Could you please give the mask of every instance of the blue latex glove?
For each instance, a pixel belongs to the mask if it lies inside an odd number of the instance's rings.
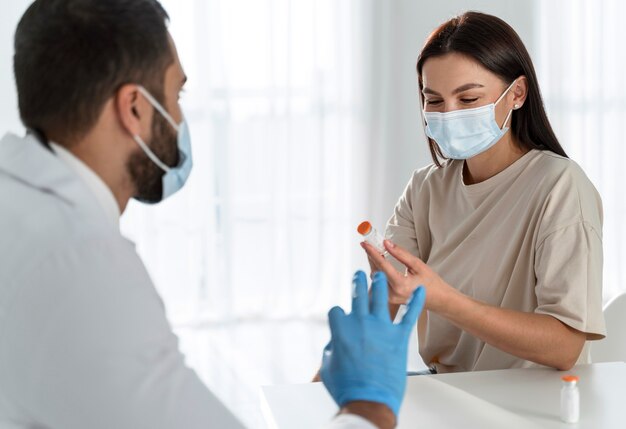
[[[368,295],[366,274],[359,270],[353,278],[353,291],[352,312],[347,316],[339,306],[331,309],[328,316],[331,332],[331,340],[324,350],[321,372],[321,378],[331,395],[340,407],[349,402],[360,400],[386,404],[397,415],[405,392],[408,342],[413,328],[422,310],[425,299],[425,291],[423,287],[418,288],[414,293],[402,322],[396,325],[391,322],[388,306],[387,278],[383,272],[378,272],[374,275],[371,291],[371,304]]]

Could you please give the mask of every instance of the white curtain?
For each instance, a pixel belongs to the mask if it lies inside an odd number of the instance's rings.
[[[191,130],[195,166],[187,186],[170,200],[151,208],[133,202],[122,220],[122,229],[135,243],[165,303],[168,316],[180,338],[182,351],[202,379],[249,427],[264,427],[259,400],[259,385],[309,381],[319,365],[322,349],[329,337],[325,314],[335,304],[348,305],[353,269],[367,267],[355,228],[367,212],[371,138],[367,132],[369,113],[365,109],[370,89],[366,83],[368,28],[371,17],[369,2],[357,0],[166,0],[162,2],[171,16],[171,30],[189,80],[182,102]]]
[[[190,364],[202,378],[250,427],[265,427],[259,406],[259,385],[307,382],[319,364],[321,350],[329,335],[324,315],[332,305],[348,306],[352,273],[357,268],[368,268],[355,229],[359,221],[370,218],[381,231],[413,170],[430,163],[420,119],[415,62],[425,37],[437,24],[467,7],[465,0],[423,5],[412,0],[383,1],[371,0],[163,0],[172,18],[171,30],[190,81],[182,102],[192,131],[195,166],[187,188],[156,208],[132,204],[122,220],[124,233],[134,240],[159,290]],[[509,19],[516,27],[530,33],[529,4],[483,1],[473,3]],[[414,334],[409,353],[409,369],[423,369]]]
[[[123,231],[138,243],[138,249],[166,303],[168,314],[176,326],[203,322],[250,319],[283,319],[324,316],[330,306],[347,300],[358,239],[354,229],[367,203],[363,185],[368,154],[363,95],[362,63],[366,2],[323,0],[211,0],[163,1],[171,17],[171,30],[190,81],[182,102],[191,128],[195,165],[187,188],[157,208],[133,204],[123,219]]]
[[[548,112],[550,119],[561,142],[571,158],[580,164],[600,192],[604,206],[604,296],[606,301],[617,294],[626,292],[626,228],[624,222],[626,218],[626,176],[624,162],[626,135],[624,128],[626,121],[626,52],[624,45],[626,30],[623,19],[626,13],[626,3],[620,0],[554,0],[537,2],[538,44],[539,59],[538,70]]]

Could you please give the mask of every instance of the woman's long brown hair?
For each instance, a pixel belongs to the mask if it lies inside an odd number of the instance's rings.
[[[530,56],[518,34],[502,19],[484,13],[469,11],[442,24],[429,35],[417,61],[417,70],[421,95],[423,87],[422,76],[422,69],[426,59],[454,52],[471,57],[487,69],[498,76],[508,85],[522,75],[526,76],[528,83],[528,92],[525,104],[512,116],[511,131],[521,145],[529,149],[548,150],[565,157],[567,155],[558,140],[547,118],[536,75]],[[429,139],[430,152],[436,165],[441,166],[441,159],[445,159],[438,146],[433,140]]]

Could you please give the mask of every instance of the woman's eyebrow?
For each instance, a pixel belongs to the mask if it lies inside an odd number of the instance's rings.
[[[440,96],[441,94],[427,87],[425,87],[422,91],[423,94],[439,95]]]
[[[463,92],[470,89],[479,88],[484,88],[484,85],[477,83],[469,83],[461,86],[455,89],[452,93],[453,95],[456,94]],[[440,96],[441,94],[427,87],[425,87],[422,91],[423,94],[439,95]]]
[[[477,83],[468,83],[457,88],[451,93],[453,94],[457,94],[465,91],[470,89],[479,88],[484,88],[484,85]]]

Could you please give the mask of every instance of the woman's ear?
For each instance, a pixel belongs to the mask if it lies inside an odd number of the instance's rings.
[[[512,109],[516,110],[522,107],[526,99],[528,91],[528,81],[526,76],[520,76],[515,83],[511,89],[512,99]]]

